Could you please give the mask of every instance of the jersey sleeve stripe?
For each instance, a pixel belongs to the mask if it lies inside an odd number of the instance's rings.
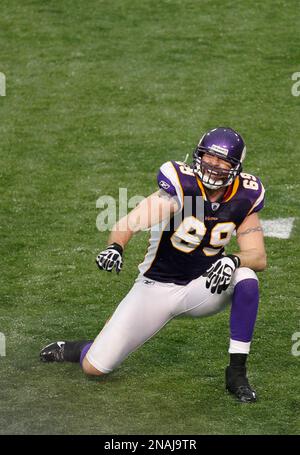
[[[260,195],[254,203],[248,213],[247,216],[252,213],[253,210],[262,202],[264,198],[265,192],[264,186],[261,184],[262,185],[262,189]]]
[[[178,198],[180,205],[180,210],[183,208],[184,194],[183,190],[178,174],[174,165],[171,161],[170,163],[172,166],[172,170],[176,176],[176,182],[174,177],[174,179],[172,179],[172,183],[173,183],[176,189]],[[171,165],[170,168],[171,170]]]

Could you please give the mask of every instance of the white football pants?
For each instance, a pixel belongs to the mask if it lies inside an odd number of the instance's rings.
[[[210,290],[206,288],[206,278],[201,276],[184,286],[171,283],[163,283],[147,279],[140,275],[129,292],[118,306],[111,318],[94,341],[86,356],[87,360],[98,370],[104,373],[109,373],[115,368],[130,354],[152,337],[173,318],[182,315],[194,317],[203,317],[212,315],[221,311],[230,303],[235,285],[240,281],[251,278],[257,279],[255,272],[248,268],[242,267],[235,271],[229,287],[220,294],[212,294]]]

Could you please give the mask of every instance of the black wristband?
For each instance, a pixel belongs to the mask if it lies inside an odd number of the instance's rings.
[[[111,248],[115,249],[117,251],[122,255],[123,253],[123,247],[117,243],[114,243],[112,244],[107,247],[108,249]]]
[[[226,256],[230,258],[234,261],[234,262],[236,266],[236,268],[240,267],[241,261],[239,257],[237,255],[233,255],[230,254]]]

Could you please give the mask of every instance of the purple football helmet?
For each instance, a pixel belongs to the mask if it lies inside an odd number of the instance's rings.
[[[209,131],[202,136],[193,154],[193,170],[199,177],[202,182],[207,188],[216,189],[230,185],[242,170],[242,163],[246,154],[246,147],[243,139],[237,132],[230,128],[226,127],[219,127]],[[203,154],[217,157],[231,164],[231,169],[224,169],[219,166],[207,163],[203,158]]]

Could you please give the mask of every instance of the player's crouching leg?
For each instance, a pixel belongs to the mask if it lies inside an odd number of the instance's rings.
[[[258,310],[259,296],[258,280],[254,271],[245,267],[241,267],[236,270],[232,282],[233,289],[231,310],[230,323],[230,344],[229,348],[230,358],[230,364],[226,369],[226,389],[233,394],[242,402],[255,402],[257,398],[255,390],[253,390],[249,383],[246,372],[246,363],[249,352]]]
[[[233,279],[233,288],[230,324],[230,344],[229,353],[237,353],[248,354],[250,350],[250,346],[254,330],[257,315],[259,300],[259,294],[258,279],[256,273],[248,267],[241,267],[236,270]]]
[[[80,363],[83,370],[87,375],[98,376],[108,373],[113,370],[107,370],[100,368],[98,364],[96,368],[93,364],[92,360],[88,359],[86,355],[90,349],[93,344],[93,340],[81,340],[77,341],[59,341],[53,342],[44,347],[40,352],[40,360],[43,362],[65,362]]]

